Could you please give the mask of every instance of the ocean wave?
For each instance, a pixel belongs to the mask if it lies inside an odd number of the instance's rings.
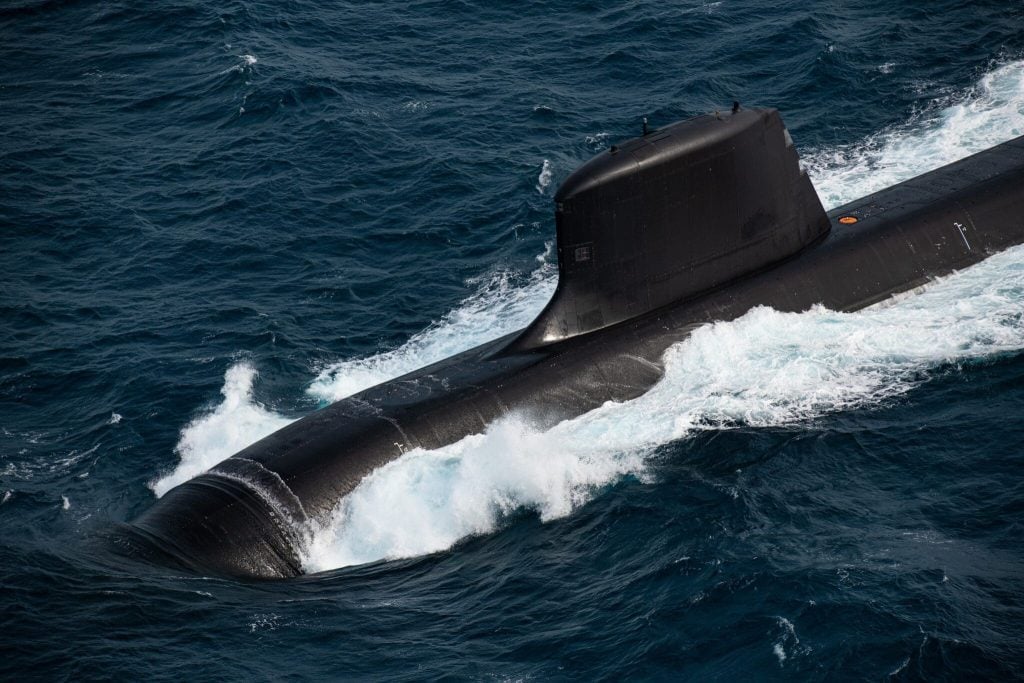
[[[960,96],[958,101],[942,107],[943,101],[936,100],[919,115],[906,124],[882,131],[854,144],[809,151],[801,157],[826,208],[833,208],[986,149],[1024,133],[1024,60],[1004,64],[984,75],[976,85]]]
[[[541,170],[538,176],[536,187],[537,192],[542,195],[544,195],[552,180],[552,170],[550,161],[544,158]]]
[[[538,256],[539,266],[527,276],[503,269],[478,282],[476,291],[441,319],[396,348],[376,355],[334,363],[321,370],[308,389],[308,394],[324,402],[335,401],[375,385],[522,328],[533,319],[553,294],[556,283],[556,266],[551,260],[551,245],[546,252]]]
[[[293,421],[263,407],[253,398],[253,383],[257,376],[256,370],[246,361],[232,366],[226,371],[221,403],[211,410],[197,417],[182,430],[176,449],[180,461],[172,471],[150,482],[149,486],[159,498],[172,488],[204,472],[248,445],[289,424]]]

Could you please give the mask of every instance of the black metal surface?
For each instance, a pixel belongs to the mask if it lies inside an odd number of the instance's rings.
[[[613,325],[729,282],[790,257],[828,232],[830,223],[809,180],[799,167],[797,154],[776,109],[748,109],[729,114],[703,116],[675,124],[627,142],[592,159],[567,178],[555,196],[560,285],[548,306],[515,343],[515,349],[535,348]]]
[[[661,376],[660,358],[665,349],[705,322],[734,319],[758,304],[795,312],[819,303],[836,310],[856,310],[973,263],[1024,240],[1024,137],[854,202],[824,215],[774,110],[742,110],[733,116],[697,118],[628,142],[586,164],[566,181],[558,193],[559,292],[532,326],[333,404],[259,441],[208,472],[168,492],[120,536],[119,544],[156,560],[236,576],[276,578],[297,575],[307,520],[323,518],[368,473],[414,447],[436,448],[481,431],[496,418],[513,411],[531,416],[541,428],[587,411],[609,400],[625,401],[646,392]],[[857,217],[855,225],[840,225],[839,216]],[[665,130],[672,139],[659,148]]]

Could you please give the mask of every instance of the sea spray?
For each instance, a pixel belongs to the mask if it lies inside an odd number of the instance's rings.
[[[478,284],[478,289],[439,321],[413,336],[398,348],[375,355],[336,363],[323,369],[309,386],[308,393],[327,404],[393,378],[415,370],[524,327],[533,319],[553,294],[556,283],[556,267],[551,258],[551,245],[538,258],[539,266],[526,277],[504,270],[498,271]]]
[[[925,109],[923,114],[908,123],[881,131],[854,144],[815,150],[802,154],[802,160],[824,205],[830,209],[981,151],[1024,134],[1024,61],[1013,61],[986,74],[957,103]]]
[[[202,473],[257,440],[289,424],[293,421],[265,408],[254,400],[252,391],[257,372],[247,361],[232,366],[225,372],[225,383],[221,391],[224,400],[210,411],[197,417],[183,429],[176,448],[180,461],[174,470],[150,483],[150,487],[159,497],[175,486]]]

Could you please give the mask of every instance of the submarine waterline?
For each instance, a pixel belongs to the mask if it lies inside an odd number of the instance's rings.
[[[701,118],[670,126],[600,156],[568,179],[556,198],[560,287],[550,305],[526,332],[499,339],[329,406],[252,445],[207,473],[172,490],[137,521],[125,541],[135,549],[166,555],[197,569],[241,576],[282,577],[300,573],[297,549],[303,541],[297,521],[322,517],[369,472],[413,447],[436,448],[483,429],[498,417],[523,408],[547,423],[580,414],[609,400],[624,400],[643,393],[659,379],[661,353],[702,323],[736,318],[757,304],[794,312],[819,303],[840,311],[860,308],[977,261],[1024,240],[1020,222],[1023,142],[1015,140],[825,214],[803,174],[777,114],[770,110],[742,110],[736,114]],[[724,201],[732,212],[716,224],[713,208]],[[771,190],[733,198],[737,188]],[[857,219],[850,225],[839,223],[842,216]]]

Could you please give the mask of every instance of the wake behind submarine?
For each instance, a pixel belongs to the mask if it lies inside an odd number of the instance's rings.
[[[201,572],[253,578],[284,578],[302,574],[301,557],[310,524],[325,519],[368,473],[414,448],[435,449],[482,430],[504,414],[526,414],[542,429],[612,401],[626,401],[644,393],[663,376],[662,353],[703,323],[737,318],[756,305],[801,312],[818,303],[835,310],[855,311],[1024,241],[1024,136],[825,213],[777,110],[733,107],[732,113],[707,115],[673,124],[610,148],[571,173],[554,196],[559,282],[551,301],[528,327],[334,403],[253,444],[203,474],[172,489],[130,525],[123,525],[114,537],[120,548],[150,560]]]

